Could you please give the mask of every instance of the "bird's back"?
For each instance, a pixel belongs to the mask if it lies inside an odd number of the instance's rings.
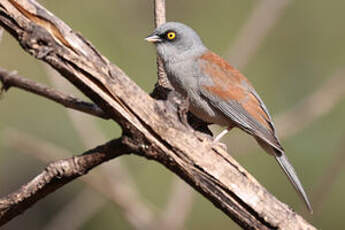
[[[212,81],[203,83],[200,88],[201,94],[205,94],[205,98],[215,97],[210,102],[212,105],[240,128],[252,135],[257,136],[278,150],[283,150],[275,134],[275,129],[271,118],[266,107],[248,79],[237,70],[229,64],[222,58],[216,54],[210,51],[208,51],[199,58],[199,64],[203,75],[204,73],[206,79],[212,79]]]

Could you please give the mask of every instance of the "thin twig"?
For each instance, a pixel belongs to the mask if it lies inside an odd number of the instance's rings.
[[[166,207],[162,213],[161,217],[155,222],[151,223],[151,228],[162,229],[172,229],[176,230],[181,228],[184,224],[184,222],[190,211],[192,206],[192,200],[193,194],[190,188],[187,188],[185,183],[178,178],[174,179],[171,195]],[[165,0],[154,0],[154,20],[155,28],[166,22],[166,11]],[[158,81],[158,85],[165,88],[172,88],[167,78],[162,61],[157,54],[157,65]]]
[[[113,170],[113,176],[111,180],[108,177],[109,171],[104,173],[106,169],[98,170],[98,172],[79,179],[83,181],[91,188],[103,195],[116,204],[122,209],[127,220],[137,229],[141,229],[150,223],[153,218],[151,211],[153,207],[143,202],[133,190],[131,186],[130,181],[126,181],[124,177],[123,178],[119,171]],[[44,140],[25,133],[12,128],[7,128],[3,130],[4,142],[9,146],[22,152],[27,153],[44,162],[50,162],[53,160],[65,158],[72,155],[69,151]],[[116,182],[112,181],[116,180]]]
[[[69,108],[92,115],[105,119],[109,119],[109,116],[103,112],[104,111],[95,104],[83,101],[71,95],[67,95],[57,90],[48,87],[44,85],[22,77],[15,72],[11,72],[4,69],[0,67],[0,81],[2,82],[3,86],[2,90],[7,90],[12,87],[16,87],[41,96],[48,99],[52,100],[68,108]]]
[[[66,110],[67,113],[71,121],[81,140],[86,148],[90,148],[100,143],[104,143],[106,140],[105,136],[98,129],[93,121],[93,117],[84,116],[80,116],[72,110]],[[46,64],[44,64],[43,67],[45,71],[47,76],[51,82],[53,86],[57,88],[57,90],[64,90],[64,92],[71,93],[74,88],[67,81],[63,81],[59,73]],[[88,134],[92,133],[92,135]]]
[[[165,0],[154,0],[154,19],[155,27],[157,27],[166,22],[166,11]]]
[[[177,174],[200,192],[237,223],[244,228],[262,229],[315,229],[310,224],[272,196],[239,164],[219,146],[214,146],[208,137],[195,137],[194,132],[181,124],[178,119],[177,115],[167,102],[156,101],[151,98],[142,90],[119,68],[111,63],[103,56],[87,41],[81,35],[76,33],[62,21],[33,0],[23,0],[19,2],[14,0],[1,1],[0,14],[0,24],[15,37],[25,50],[36,57],[50,64],[84,93],[100,107],[111,115],[113,120],[119,123],[123,129],[126,146],[131,146],[134,152],[159,162]]]
[[[277,22],[282,15],[284,11],[287,7],[293,0],[260,0],[257,4],[250,16],[243,27],[242,27],[235,40],[234,45],[225,52],[225,57],[230,60],[233,65],[240,69],[242,69],[247,64],[259,47],[264,40],[268,33]]]
[[[88,171],[102,163],[121,155],[130,153],[130,149],[123,144],[121,139],[116,139],[88,151],[80,155],[77,155],[63,160],[59,160],[48,164],[48,166],[37,176],[16,191],[0,199],[0,227],[16,216],[24,212],[29,207],[33,205],[36,201],[41,199],[68,183],[81,176],[87,174]]]
[[[109,194],[113,192],[112,196],[116,196],[120,193],[120,198],[113,200],[116,201],[121,200],[120,206],[125,214],[124,215],[127,219],[129,223],[139,223],[132,226],[137,229],[142,229],[154,219],[153,214],[151,210],[152,204],[146,205],[142,200],[136,188],[137,188],[133,179],[121,159],[117,159],[117,160],[100,168],[98,175],[100,183],[104,183],[100,187],[108,187],[111,180],[112,188],[108,190]],[[96,126],[93,117],[81,116],[72,110],[67,112],[70,119],[81,140],[86,148],[90,148],[98,143],[103,143],[107,140],[105,137]],[[57,88],[70,92],[72,89],[71,85],[64,81],[61,81],[59,74],[46,64],[44,66],[48,77]],[[137,208],[139,203],[141,205],[140,212],[142,216],[146,217],[144,222],[133,221],[139,218],[138,217],[139,213],[130,211],[128,210],[133,210]],[[132,200],[135,202],[122,202],[125,200]],[[132,203],[136,203],[134,207],[129,207]],[[122,191],[128,191],[123,193]],[[92,135],[88,134],[92,133]]]
[[[154,0],[154,21],[155,27],[157,27],[166,22],[166,13],[165,0]],[[157,54],[157,67],[158,81],[158,85],[163,87],[166,88],[171,88],[170,84],[167,78],[164,68],[163,63],[159,56]]]

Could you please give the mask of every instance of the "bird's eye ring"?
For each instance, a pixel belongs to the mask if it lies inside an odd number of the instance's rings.
[[[174,32],[168,32],[166,36],[168,40],[174,40],[176,37],[176,33]]]

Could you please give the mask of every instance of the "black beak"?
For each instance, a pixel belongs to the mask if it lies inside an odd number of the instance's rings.
[[[162,40],[159,36],[155,34],[152,34],[148,36],[144,39],[147,41],[153,43],[161,42]]]

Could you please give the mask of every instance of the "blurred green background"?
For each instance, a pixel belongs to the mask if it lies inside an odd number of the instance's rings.
[[[323,112],[322,116],[314,117],[293,135],[285,135],[279,126],[294,127],[299,116],[293,117],[288,124],[277,123],[278,134],[282,133],[282,142],[292,163],[295,167],[316,211],[313,216],[306,214],[302,203],[272,158],[263,152],[251,138],[236,129],[223,139],[232,155],[271,192],[298,212],[320,229],[339,229],[343,226],[345,183],[344,159],[345,135],[345,101],[336,89],[345,84],[342,70],[345,66],[345,40],[344,17],[345,1],[340,0],[328,1],[319,0],[295,1],[286,1],[286,7],[278,13],[278,18],[245,66],[240,69],[251,81],[265,102],[274,119],[288,111],[324,85],[337,72],[341,74],[338,80],[316,100],[299,115],[302,116],[319,109]],[[63,20],[76,31],[80,31],[105,56],[120,67],[139,85],[148,92],[152,91],[156,78],[155,51],[152,45],[146,43],[143,38],[153,31],[153,2],[148,0],[136,0],[63,1],[41,0],[41,4]],[[30,154],[30,148],[19,147],[10,131],[23,132],[66,149],[75,155],[87,149],[66,112],[65,108],[40,97],[13,88],[3,95],[0,101],[0,195],[3,196],[16,189],[39,173],[47,165]],[[217,53],[226,57],[237,57],[231,51],[249,19],[263,0],[225,0],[211,1],[189,0],[167,0],[167,20],[180,21],[193,27],[200,35],[208,47]],[[134,179],[141,198],[150,205],[152,211],[158,220],[170,199],[177,178],[161,165],[132,155],[122,157],[121,163]],[[56,222],[56,216],[77,199],[87,186],[82,181],[74,181],[41,201],[8,224],[2,229],[61,229],[62,223]],[[122,210],[116,203],[109,201],[104,202],[105,195],[93,190],[87,195],[101,204],[88,207],[89,200],[85,198],[83,208],[74,207],[76,217],[70,215],[68,222],[80,221],[78,229],[133,229],[133,225],[129,224]],[[5,32],[0,47],[0,66],[9,70],[15,70],[27,78],[53,86],[45,67],[21,49],[16,41]],[[180,210],[188,210],[181,229],[240,229],[237,225],[209,202],[193,190],[191,209],[181,204]],[[121,131],[114,122],[95,119],[97,128],[109,139],[119,136]],[[87,210],[92,212],[83,220],[77,216]],[[90,177],[97,173],[98,168],[85,177]],[[111,167],[115,160],[102,167]],[[330,107],[322,107],[325,103],[331,103]],[[267,15],[273,14],[267,6]],[[88,116],[77,114],[84,119]],[[334,95],[340,96],[334,101]],[[264,21],[264,17],[256,23]],[[215,132],[220,132],[216,126]]]

